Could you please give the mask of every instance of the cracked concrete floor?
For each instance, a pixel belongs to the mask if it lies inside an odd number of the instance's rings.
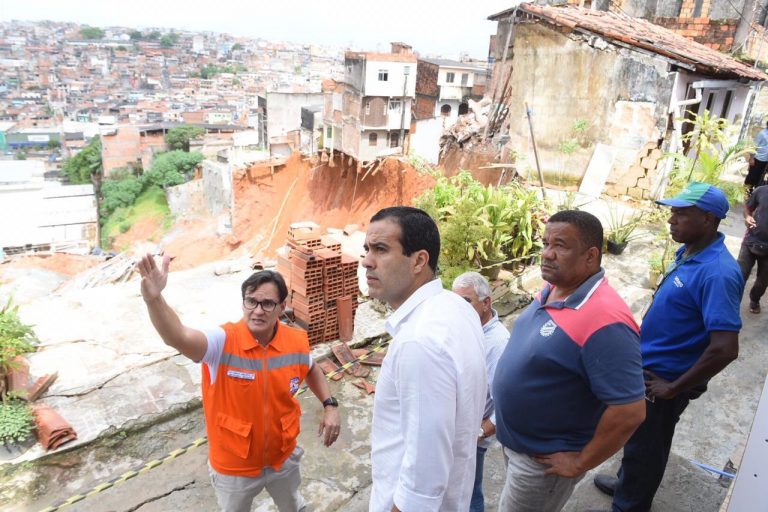
[[[83,443],[137,421],[152,421],[171,408],[196,400],[200,369],[179,357],[171,357],[153,333],[141,306],[135,282],[62,296],[44,296],[40,303],[25,304],[22,311],[25,320],[38,324],[46,347],[33,358],[32,372],[38,374],[59,368],[61,377],[45,400],[69,411],[64,415],[83,432]],[[716,478],[690,465],[690,459],[721,468],[746,439],[768,365],[763,316],[750,315],[743,309],[744,327],[741,337],[741,357],[712,382],[709,392],[693,403],[681,421],[673,447],[673,455],[654,509],[658,512],[717,511],[726,491]],[[41,458],[32,465],[0,468],[0,508],[11,510],[36,510],[97,485],[147,461],[157,458],[205,434],[199,410],[151,426],[145,433],[117,434],[82,448]],[[303,407],[301,443],[305,448],[303,493],[316,511],[344,510],[353,512],[367,510],[367,492],[370,484],[369,431],[372,398],[347,381],[331,384],[343,403],[344,432],[336,446],[328,450],[318,445],[315,433],[320,407],[311,394],[302,396]],[[204,446],[67,509],[85,511],[216,510],[215,500],[209,484],[205,461],[208,448]],[[212,279],[210,267],[172,274],[170,302],[179,306],[182,316],[210,323],[228,319],[235,307],[230,295],[243,279],[243,274],[230,274]],[[621,258],[607,257],[603,262],[613,284],[636,313],[650,293],[647,287],[647,243],[635,242]],[[503,478],[503,462],[497,445],[487,454],[485,487],[489,511],[494,509]],[[608,507],[608,499],[596,493],[589,474],[579,485],[566,511]],[[742,230],[738,212],[733,211],[724,227],[731,252],[737,252]],[[274,510],[267,495],[260,497],[254,510]],[[67,311],[67,317],[50,322],[51,311]],[[616,458],[603,465],[607,471],[615,468]]]

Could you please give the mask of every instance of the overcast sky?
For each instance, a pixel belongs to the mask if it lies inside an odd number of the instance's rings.
[[[478,58],[487,57],[488,36],[495,32],[495,23],[487,20],[488,16],[511,7],[518,0],[377,0],[332,0],[324,2],[316,0],[191,0],[181,1],[157,0],[0,0],[0,21],[19,20],[45,20],[77,22],[94,26],[124,26],[136,28],[161,27],[229,33],[238,36],[261,37],[267,39],[333,45],[371,51],[388,51],[390,41],[402,41],[410,44],[422,54],[441,54],[447,58],[457,58],[462,51]]]

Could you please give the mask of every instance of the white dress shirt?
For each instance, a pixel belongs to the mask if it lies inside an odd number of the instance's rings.
[[[393,503],[403,512],[458,511],[465,512],[469,507],[474,479],[477,439],[486,399],[487,383],[483,334],[478,315],[464,299],[442,288],[440,280],[436,279],[420,287],[388,319],[386,327],[393,339],[382,366],[375,395],[372,430],[372,471],[373,483],[369,511],[374,512],[390,512]]]

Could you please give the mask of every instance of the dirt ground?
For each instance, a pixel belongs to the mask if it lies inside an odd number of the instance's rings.
[[[209,217],[177,219],[171,229],[160,238],[161,220],[150,218],[136,224],[116,239],[116,247],[135,247],[150,241],[160,245],[166,253],[174,256],[174,270],[188,269],[204,263],[242,255],[247,252],[257,259],[274,259],[277,249],[284,244],[289,224],[299,221],[313,221],[323,229],[331,227],[342,228],[349,224],[356,224],[363,230],[370,216],[384,206],[411,204],[414,198],[434,183],[431,177],[421,175],[407,164],[393,159],[387,160],[375,174],[357,173],[356,164],[337,156],[332,162],[313,164],[299,155],[295,155],[273,172],[268,166],[254,166],[236,173],[233,185],[235,208],[232,235],[224,236],[217,235],[217,220]]]
[[[83,255],[78,255],[59,253],[54,254],[19,256],[15,256],[7,263],[0,266],[0,280],[5,271],[12,268],[20,269],[23,268],[33,268],[47,270],[70,276],[74,276],[105,261],[102,257]]]
[[[284,244],[289,224],[299,221],[312,221],[324,228],[342,228],[349,224],[356,224],[363,231],[370,217],[383,206],[410,205],[415,198],[435,182],[432,177],[421,174],[407,163],[388,158],[375,172],[357,171],[357,163],[350,158],[336,155],[332,161],[320,163],[294,154],[285,164],[272,170],[267,166],[256,166],[235,173],[233,187],[235,210],[232,234],[223,237],[218,234],[217,219],[211,217],[177,218],[172,227],[163,233],[162,218],[146,218],[136,223],[127,231],[117,236],[114,245],[117,250],[143,251],[148,247],[161,247],[166,253],[174,256],[174,270],[188,269],[208,262],[249,254],[258,259],[273,259],[278,248]],[[55,255],[16,257],[0,267],[0,279],[5,268],[39,268],[71,276],[100,263],[102,259],[87,256]]]

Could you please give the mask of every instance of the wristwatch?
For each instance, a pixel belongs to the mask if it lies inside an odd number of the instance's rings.
[[[487,437],[484,430],[481,425],[480,430],[478,436],[480,439],[484,439]]]
[[[335,397],[331,396],[322,402],[323,407],[331,406],[336,407],[340,405]]]

